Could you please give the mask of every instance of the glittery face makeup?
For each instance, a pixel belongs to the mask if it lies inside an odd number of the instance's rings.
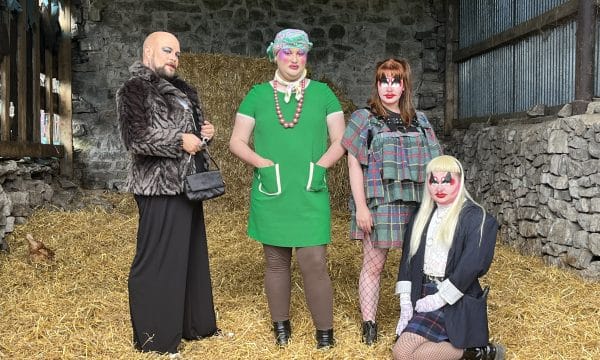
[[[454,201],[458,195],[460,188],[460,179],[459,174],[448,172],[432,172],[429,177],[427,183],[427,188],[433,200],[440,205],[448,205],[454,202]]]
[[[378,95],[383,105],[387,108],[392,111],[399,112],[399,102],[402,95],[404,91],[404,84],[400,76],[381,76],[377,82]]]
[[[296,48],[284,48],[277,52],[276,56],[276,60],[278,68],[280,74],[285,80],[290,81],[294,81],[298,79],[303,73],[306,65],[307,57],[307,53],[303,50]]]

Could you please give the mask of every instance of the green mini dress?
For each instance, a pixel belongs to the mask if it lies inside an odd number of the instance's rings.
[[[237,113],[254,121],[253,140],[255,152],[265,158],[273,161],[276,165],[254,169],[248,223],[248,236],[264,244],[282,247],[301,247],[322,245],[330,243],[330,208],[326,169],[316,164],[328,148],[328,137],[327,116],[342,111],[341,106],[335,95],[325,83],[309,80],[305,88],[303,107],[297,124],[292,128],[284,128],[280,123],[275,110],[274,91],[270,82],[255,85],[248,93],[240,105]],[[289,103],[284,102],[284,93],[278,92],[280,106],[284,119],[289,122],[293,119],[298,103],[293,94]]]

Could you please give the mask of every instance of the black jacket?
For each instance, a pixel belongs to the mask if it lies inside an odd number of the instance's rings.
[[[495,218],[487,212],[480,243],[481,224],[483,215],[483,210],[468,199],[462,207],[452,244],[449,251],[445,272],[445,279],[449,279],[452,284],[464,294],[455,304],[443,306],[442,310],[445,316],[446,328],[450,341],[456,348],[464,348],[488,345],[489,337],[486,300],[478,279],[486,273],[491,265],[494,254],[498,224]],[[411,299],[414,305],[421,296],[425,248],[426,226],[419,248],[413,257],[409,261],[412,222],[406,233],[398,275],[398,281],[411,281]]]

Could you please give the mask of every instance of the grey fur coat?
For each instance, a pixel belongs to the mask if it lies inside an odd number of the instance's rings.
[[[170,81],[164,79],[138,61],[129,68],[131,76],[117,92],[116,97],[119,130],[124,144],[130,155],[129,168],[126,189],[138,195],[175,195],[181,193],[184,174],[189,156],[182,148],[182,134],[200,132],[195,130],[192,106],[196,107],[199,123],[204,123],[201,107],[196,90],[177,77]]]

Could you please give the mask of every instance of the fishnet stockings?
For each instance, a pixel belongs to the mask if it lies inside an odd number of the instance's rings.
[[[361,312],[363,321],[375,321],[379,297],[381,272],[382,273],[388,253],[388,249],[382,248],[375,248],[368,235],[363,241],[363,260],[359,280],[358,289]]]
[[[432,342],[421,336],[410,332],[403,332],[392,349],[393,357],[396,360],[459,360],[463,355],[463,350],[456,348],[446,341],[443,341],[438,343]]]

